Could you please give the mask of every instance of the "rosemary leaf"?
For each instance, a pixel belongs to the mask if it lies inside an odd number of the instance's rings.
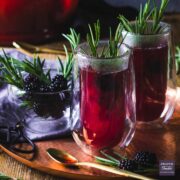
[[[121,15],[118,17],[121,23],[125,30],[127,30],[129,32],[133,32],[133,30],[130,24],[130,22],[123,16]]]
[[[89,34],[88,32],[86,37],[88,38],[86,38],[87,42],[88,43],[91,50],[91,55],[95,57],[99,57],[98,56],[97,50],[100,39],[100,23],[98,19],[97,22],[93,24],[93,26],[92,28],[90,24],[88,25],[89,29]]]
[[[176,70],[177,75],[180,75],[180,46],[177,46],[176,49],[176,55],[175,53],[176,62],[177,72]]]
[[[74,51],[77,47],[80,42],[80,34],[79,33],[75,33],[77,32],[72,28],[70,28],[70,34],[65,35],[67,34],[62,34],[62,36],[63,36],[69,41],[71,48],[72,51]]]
[[[112,166],[118,166],[119,164],[117,162],[107,159],[101,157],[95,156],[96,163],[97,162],[101,164]]]
[[[61,70],[59,71],[64,72],[64,67],[62,62],[60,58],[58,56],[58,60],[60,65]]]
[[[169,2],[169,0],[161,0],[161,3],[159,9],[157,6],[154,0],[152,0],[153,4],[153,6],[151,9],[151,0],[148,0],[143,7],[141,3],[140,8],[140,10],[138,15],[136,18],[135,24],[133,25],[123,16],[121,15],[117,18],[121,21],[120,22],[126,31],[131,32],[138,34],[156,34],[162,31],[162,26],[161,28],[160,23],[163,17],[164,12]],[[148,22],[150,20],[154,21],[152,27],[149,31]]]

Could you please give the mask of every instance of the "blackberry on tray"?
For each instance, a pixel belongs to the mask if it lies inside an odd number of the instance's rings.
[[[138,166],[136,162],[137,161],[126,159],[124,160],[120,160],[119,163],[119,168],[130,171],[134,171],[137,170]]]
[[[140,165],[146,167],[154,166],[157,162],[157,158],[155,154],[156,153],[152,153],[147,151],[140,151],[142,152],[138,152],[135,156],[134,160]]]

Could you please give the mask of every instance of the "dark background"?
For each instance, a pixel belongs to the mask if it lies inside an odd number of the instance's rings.
[[[100,20],[102,28],[102,33],[105,38],[108,34],[109,28],[107,27],[111,26],[113,28],[115,28],[118,22],[117,16],[120,14],[124,15],[127,19],[132,20],[134,20],[138,13],[139,8],[140,4],[145,4],[146,0],[80,0],[77,8],[73,17],[73,21],[72,26],[82,33],[80,34],[85,34],[86,31],[87,33],[87,24],[95,22],[98,18]],[[175,13],[180,12],[180,0],[170,0],[169,4],[168,5],[166,13]],[[160,5],[161,0],[156,0],[157,5]]]

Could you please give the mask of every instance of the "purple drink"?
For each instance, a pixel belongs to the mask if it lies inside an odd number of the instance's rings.
[[[137,120],[140,121],[152,121],[160,117],[161,113],[162,113],[165,106],[165,102],[167,86],[167,79],[168,57],[168,47],[167,45],[163,45],[158,47],[152,48],[134,48],[133,51],[133,56],[135,69],[136,81],[136,106]]]
[[[155,125],[161,122],[166,122],[169,120],[173,113],[175,105],[176,93],[176,78],[175,63],[173,47],[171,28],[169,24],[162,22],[159,24],[161,28],[158,34],[151,34],[151,29],[153,25],[153,21],[148,21],[147,27],[147,31],[143,34],[133,33],[125,31],[123,32],[124,40],[124,44],[132,50],[133,54],[133,59],[135,71],[135,75],[136,81],[135,80],[136,88],[136,113],[138,124],[146,123],[151,124]],[[169,98],[167,94],[172,91],[172,97],[174,98]],[[135,28],[135,22],[131,22],[131,26]],[[153,123],[157,119],[156,124]]]
[[[77,144],[81,147],[83,151],[91,155],[105,148],[111,148],[119,144],[121,148],[126,147],[131,141],[134,135],[136,118],[135,113],[135,96],[134,71],[132,62],[130,59],[130,50],[123,44],[119,49],[121,56],[109,58],[100,57],[96,58],[89,55],[89,47],[86,43],[82,43],[78,49],[74,66],[73,77],[73,88],[72,111],[71,115],[72,119],[73,138]],[[100,54],[103,48],[108,46],[109,41],[101,41],[98,50]]]
[[[80,110],[81,114],[80,114],[83,125],[83,132],[86,143],[98,148],[112,147],[120,142],[124,131],[124,124],[126,115],[125,112],[125,104],[124,83],[123,72],[119,72],[103,74],[103,73],[93,71],[89,68],[80,70],[81,92]]]

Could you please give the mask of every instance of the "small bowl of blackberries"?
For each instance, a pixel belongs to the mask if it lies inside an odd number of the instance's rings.
[[[64,63],[60,60],[53,63],[56,64],[55,69],[48,65],[47,61],[42,60],[38,57],[36,57],[32,60],[25,59],[20,61],[11,57],[8,57],[5,53],[5,57],[0,57],[0,63],[2,64],[1,73],[2,74],[1,78],[4,82],[8,84],[9,88],[9,92],[11,99],[14,97],[14,102],[24,109],[31,118],[32,119],[41,119],[46,120],[55,119],[59,119],[64,116],[67,110],[70,106],[71,73],[72,65],[72,58],[70,58]]]
[[[24,79],[24,93],[21,97],[22,102],[24,103],[35,112],[38,116],[46,118],[50,117],[55,118],[60,118],[63,116],[63,112],[68,106],[70,102],[70,93],[68,80],[61,74],[56,74],[46,83],[41,81],[37,76],[30,74],[28,74]]]

